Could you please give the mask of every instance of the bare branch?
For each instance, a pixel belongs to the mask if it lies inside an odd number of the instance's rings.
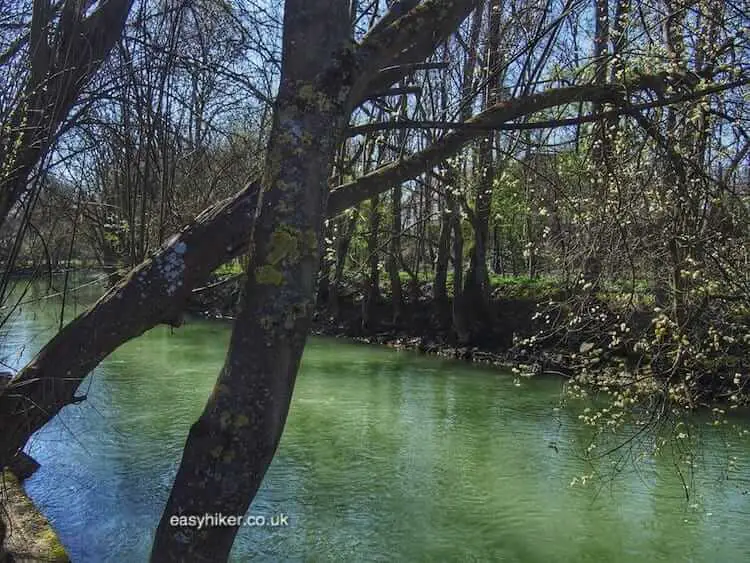
[[[12,381],[0,395],[0,424],[7,437],[0,444],[0,467],[24,446],[28,438],[73,399],[76,388],[86,375],[119,346],[160,323],[179,324],[179,318],[193,289],[200,287],[217,267],[248,250],[249,223],[255,215],[259,185],[254,182],[234,196],[209,208],[104,296],[89,310],[64,327]],[[538,94],[498,103],[465,123],[467,127],[451,132],[422,152],[389,164],[352,182],[338,186],[330,192],[327,215],[333,216],[362,201],[432,169],[490,127],[499,128],[512,121],[545,109],[580,101],[620,103],[625,92],[636,93],[645,89],[653,77],[648,76],[626,87],[619,85],[593,85],[554,89]],[[182,262],[181,286],[172,286],[165,272],[164,263],[175,260],[175,254],[180,254]],[[702,91],[714,92],[721,84]],[[681,101],[685,96],[677,96],[672,101]],[[701,91],[690,94],[697,97]]]
[[[477,0],[427,0],[414,8],[388,25],[377,25],[365,37],[356,52],[359,63],[360,76],[354,87],[352,94],[357,105],[367,98],[369,93],[383,91],[400,79],[408,70],[398,73],[394,71],[380,74],[380,69],[387,67],[401,67],[407,70],[411,64],[422,62],[432,54],[437,46],[447,38],[479,3]]]

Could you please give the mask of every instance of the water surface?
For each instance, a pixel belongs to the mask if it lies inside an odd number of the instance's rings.
[[[605,475],[589,487],[569,486],[573,479],[593,471],[580,454],[590,442],[573,409],[557,411],[562,383],[555,379],[525,380],[519,387],[509,375],[446,361],[330,339],[313,338],[306,349],[289,419],[278,454],[249,513],[267,518],[284,513],[290,521],[287,527],[242,527],[233,550],[232,561],[504,561],[511,562],[750,561],[750,478],[750,445],[734,436],[750,426],[740,417],[718,430],[697,419],[692,432],[699,437],[695,471],[686,474],[670,453],[645,459],[609,476],[607,459],[593,467]],[[32,439],[29,450],[43,465],[26,486],[53,524],[75,562],[147,562],[151,539],[171,485],[190,424],[199,414],[223,360],[229,334],[228,324],[195,320],[177,331],[159,327],[118,350],[83,383],[88,401],[67,408]],[[20,366],[56,327],[60,303],[48,299],[43,305],[29,305],[2,331],[2,361]]]

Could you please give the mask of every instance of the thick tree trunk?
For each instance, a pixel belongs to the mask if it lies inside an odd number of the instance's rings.
[[[391,296],[393,311],[393,317],[392,321],[395,325],[401,320],[403,305],[403,294],[400,276],[401,252],[401,203],[402,193],[401,186],[399,185],[392,190],[391,203],[391,208],[392,218],[388,259],[386,265],[389,277],[391,288]]]
[[[453,327],[459,344],[467,344],[471,338],[468,319],[469,313],[462,289],[463,285],[464,253],[464,238],[462,228],[462,220],[458,204],[454,196],[450,196],[448,202],[451,213],[451,221],[453,233],[453,291],[452,314]]]
[[[435,278],[433,295],[438,307],[441,317],[445,315],[448,300],[447,289],[447,278],[451,249],[451,242],[452,220],[450,214],[450,210],[446,208],[441,215],[440,231],[439,236],[437,256],[435,268]]]
[[[380,282],[378,238],[380,223],[380,197],[376,196],[371,199],[369,221],[369,233],[367,239],[368,265],[368,269],[362,306],[362,330],[368,331],[374,328],[377,324],[376,313],[378,303],[380,299]]]
[[[287,0],[285,5],[282,71],[263,183],[264,187],[252,236],[252,248],[243,305],[234,326],[227,360],[202,416],[191,428],[175,483],[158,528],[152,553],[152,561],[224,561],[228,556],[239,525],[216,528],[174,527],[175,518],[209,513],[244,514],[259,487],[281,437],[314,305],[314,281],[318,263],[323,220],[326,212],[327,183],[337,145],[349,120],[351,100],[359,100],[360,72],[375,72],[414,42],[414,32],[429,23],[424,11],[362,41],[361,59],[352,61],[351,45],[342,45],[348,37],[349,0]],[[435,23],[461,17],[471,2],[427,2],[421,7],[434,10]]]
[[[342,227],[342,231],[336,240],[336,259],[332,287],[329,298],[329,306],[335,318],[339,318],[339,303],[345,267],[349,249],[356,226],[358,216],[358,212],[354,212],[348,217],[340,217],[336,219]]]
[[[290,403],[292,392],[314,305],[314,283],[318,265],[328,180],[337,146],[349,116],[342,77],[328,75],[331,54],[344,47],[349,27],[349,0],[287,0],[285,10],[282,74],[263,180],[264,188],[252,237],[253,251],[248,268],[243,304],[234,325],[227,359],[201,417],[191,428],[175,482],[158,528],[152,553],[152,561],[226,561],[239,525],[205,528],[175,525],[180,517],[216,513],[243,515],[256,493],[278,445]]]

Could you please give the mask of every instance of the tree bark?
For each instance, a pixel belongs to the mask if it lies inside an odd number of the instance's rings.
[[[380,225],[380,197],[376,196],[371,199],[370,205],[369,222],[369,231],[367,239],[368,265],[365,288],[362,305],[362,330],[369,331],[373,329],[377,323],[376,315],[377,305],[380,299],[380,282],[378,237]]]
[[[474,205],[473,222],[474,238],[470,253],[470,261],[464,288],[466,306],[474,312],[471,330],[474,336],[486,333],[489,320],[489,274],[487,264],[487,250],[489,238],[489,224],[495,169],[493,150],[496,133],[490,132],[480,140],[478,153],[479,175],[476,181],[477,189]],[[487,50],[487,82],[484,95],[484,109],[490,108],[497,102],[502,82],[500,52],[500,25],[502,6],[500,0],[491,0],[489,4],[489,38]]]
[[[391,198],[391,210],[392,218],[388,259],[386,264],[388,272],[391,288],[391,296],[393,312],[392,322],[396,324],[401,320],[403,305],[403,294],[400,276],[401,252],[401,204],[402,192],[400,184],[393,188]]]
[[[458,175],[453,171],[448,175],[452,178],[451,185],[447,187],[448,192],[447,199],[453,234],[453,277],[452,324],[459,344],[466,344],[470,339],[469,320],[471,313],[469,309],[471,304],[467,297],[464,279],[464,265],[463,261],[464,241],[460,208],[455,192],[450,190],[458,190]],[[469,42],[466,59],[463,64],[462,75],[462,105],[460,115],[461,122],[471,122],[472,110],[471,101],[476,82],[474,78],[478,55],[479,41],[482,21],[483,9],[477,9],[473,15],[469,36]],[[489,104],[485,98],[485,108]]]
[[[239,526],[202,528],[173,525],[183,516],[217,513],[244,514],[257,491],[278,445],[291,399],[293,387],[314,306],[314,282],[318,267],[328,181],[337,146],[348,121],[346,73],[330,66],[332,52],[344,53],[349,29],[349,0],[287,0],[285,7],[282,73],[263,180],[263,190],[255,223],[248,219],[245,226],[253,225],[252,248],[242,306],[233,328],[227,359],[203,413],[190,430],[178,473],[156,534],[151,561],[226,561]]]

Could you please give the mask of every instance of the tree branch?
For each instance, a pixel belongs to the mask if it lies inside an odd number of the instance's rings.
[[[357,49],[358,68],[361,74],[354,86],[352,94],[356,105],[367,99],[372,92],[378,92],[386,90],[408,73],[410,65],[422,62],[432,54],[437,46],[453,33],[479,2],[475,0],[427,0],[393,21],[387,16],[366,35]],[[379,72],[386,67],[391,68],[388,72]],[[413,1],[399,4],[413,5]]]
[[[200,287],[216,268],[247,249],[249,226],[255,215],[259,185],[254,182],[233,197],[209,208],[118,284],[113,287],[90,309],[72,321],[47,343],[34,359],[17,374],[0,394],[0,428],[4,429],[0,442],[0,467],[4,466],[25,444],[28,438],[66,405],[71,403],[77,386],[102,360],[122,344],[161,323],[177,324],[193,288]]]
[[[422,88],[417,86],[407,86],[405,87],[391,88],[387,90],[371,93],[367,95],[363,101],[390,96],[420,95],[422,92]]]
[[[423,151],[383,166],[364,176],[333,189],[329,197],[328,214],[332,216],[399,183],[409,180],[440,163],[457,152],[467,143],[488,130],[507,130],[553,126],[556,122],[520,124],[511,124],[507,122],[547,109],[576,102],[610,103],[624,107],[614,110],[616,115],[629,114],[634,108],[639,110],[680,103],[748,84],[750,79],[743,79],[724,84],[716,84],[700,90],[694,90],[657,101],[636,105],[625,104],[626,97],[651,88],[658,76],[645,75],[628,84],[588,85],[552,89],[536,94],[499,102],[468,120]],[[574,125],[577,121],[558,121],[557,125]],[[587,116],[584,120],[595,119]]]
[[[640,111],[682,103],[748,84],[750,80],[744,79],[729,83],[716,85],[645,103],[628,105],[614,109],[587,115],[580,115],[575,117],[554,119],[521,123],[496,123],[497,120],[483,121],[452,122],[442,121],[415,121],[411,120],[379,122],[350,127],[346,133],[350,137],[383,131],[390,131],[406,129],[466,130],[475,132],[533,130],[577,125],[625,115],[631,115],[632,110]]]
[[[49,26],[54,18],[48,1],[35,0],[29,37],[30,59],[30,70],[24,89],[25,103],[20,103],[9,119],[9,138],[0,138],[0,146],[14,147],[13,152],[5,155],[3,165],[10,172],[0,177],[0,225],[4,222],[13,205],[29,190],[28,179],[35,166],[43,159],[70,113],[82,89],[99,67],[119,39],[133,0],[104,0],[88,18],[80,19],[80,5],[76,8],[66,1],[56,27],[58,39],[53,50],[47,38]]]
[[[536,112],[572,102],[588,101],[593,102],[614,102],[622,97],[622,88],[613,86],[579,86],[549,90],[542,93],[500,102],[465,122],[470,127],[453,131],[423,151],[416,154],[384,166],[347,184],[342,185],[330,192],[328,208],[329,215],[337,214],[358,202],[372,197],[395,185],[419,175],[427,169],[434,167],[459,150],[467,143],[487,129],[501,126],[507,122]]]
[[[236,195],[209,208],[122,281],[105,294],[95,305],[64,327],[10,383],[0,394],[0,428],[4,429],[0,441],[0,467],[4,466],[25,444],[31,435],[74,399],[74,392],[82,380],[106,357],[122,344],[161,323],[177,324],[193,289],[200,287],[217,267],[248,250],[249,223],[255,216],[259,184],[253,182]],[[449,133],[424,151],[387,165],[350,183],[335,187],[329,195],[328,216],[333,216],[358,203],[432,169],[490,127],[501,127],[508,121],[557,106],[580,101],[617,103],[626,91],[633,93],[645,88],[646,80],[627,86],[608,85],[561,88],[496,104],[467,122],[470,127]]]

